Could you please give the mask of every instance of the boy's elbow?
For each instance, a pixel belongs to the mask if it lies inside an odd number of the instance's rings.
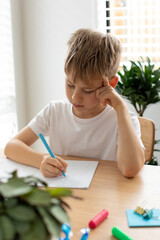
[[[136,176],[140,171],[143,167],[145,162],[145,158],[144,151],[141,151],[139,155],[137,156],[131,157],[131,156],[126,158],[128,159],[121,158],[117,159],[117,161],[118,167],[122,174],[124,176],[128,178],[132,178]],[[127,160],[130,159],[130,161]]]
[[[12,143],[11,145],[11,139],[6,145],[4,149],[4,155],[9,158],[10,157],[11,147]]]
[[[128,166],[124,166],[123,168],[119,167],[120,171],[121,171],[122,175],[128,178],[132,178],[136,176],[140,171],[143,167],[144,165],[145,160],[144,162],[143,160],[139,162],[140,163],[136,165],[136,164]]]
[[[123,176],[127,178],[132,178],[136,176],[140,170],[130,169],[131,168],[126,168],[121,171]]]

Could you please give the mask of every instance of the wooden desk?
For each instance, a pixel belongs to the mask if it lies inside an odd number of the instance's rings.
[[[157,240],[160,239],[160,227],[129,228],[126,215],[126,209],[135,209],[136,205],[141,205],[144,200],[148,202],[152,206],[156,208],[160,208],[160,166],[151,166],[145,165],[139,174],[135,178],[129,179],[123,177],[119,171],[115,162],[101,160],[95,174],[89,189],[86,190],[78,189],[73,190],[74,195],[81,197],[83,197],[83,200],[78,200],[70,198],[66,199],[68,203],[72,209],[68,213],[70,217],[72,226],[72,230],[74,234],[71,240],[76,240],[80,239],[79,231],[80,229],[88,226],[88,222],[96,215],[105,208],[109,211],[109,215],[107,219],[103,222],[95,229],[90,231],[89,240],[113,240],[117,239],[111,235],[111,230],[113,226],[117,226],[123,230],[128,235],[135,240],[149,240],[153,239]],[[68,159],[76,159],[73,157],[68,157]]]
[[[126,209],[135,209],[136,205],[141,205],[144,200],[148,202],[152,206],[156,208],[160,208],[160,166],[151,166],[145,165],[139,174],[135,178],[129,179],[122,176],[117,167],[116,162],[106,161],[100,161],[90,186],[88,190],[78,189],[74,189],[72,194],[83,198],[83,200],[78,200],[71,198],[63,198],[69,204],[72,209],[67,212],[71,219],[72,229],[74,236],[70,239],[75,240],[80,240],[80,229],[88,226],[88,222],[102,210],[105,208],[110,212],[108,218],[104,221],[95,229],[90,232],[88,240],[116,240],[116,238],[112,236],[111,232],[112,226],[117,226],[123,230],[128,235],[135,240],[156,240],[160,239],[160,227],[131,228],[128,227],[126,213]],[[66,159],[80,159],[82,158],[68,157],[63,157]],[[3,151],[0,149],[0,156],[4,158]]]

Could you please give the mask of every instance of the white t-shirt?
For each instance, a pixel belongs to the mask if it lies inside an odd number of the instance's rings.
[[[72,112],[72,105],[67,101],[52,101],[33,118],[28,125],[35,133],[38,137],[40,132],[45,136],[49,136],[50,147],[55,154],[64,155],[68,155],[84,157],[106,160],[112,160],[116,161],[117,152],[118,134],[118,129],[117,116],[115,111],[112,107],[108,105],[100,114],[92,118],[88,119],[82,119],[75,116]],[[142,142],[140,138],[141,135],[139,122],[137,117],[134,113],[130,113],[131,117],[134,127],[142,146],[143,146]]]

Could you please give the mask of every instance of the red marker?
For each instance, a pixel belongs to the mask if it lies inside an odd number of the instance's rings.
[[[107,217],[109,214],[109,212],[105,209],[103,210],[90,221],[88,225],[89,225],[89,227],[93,229],[94,228],[96,228],[106,217],[107,219]]]

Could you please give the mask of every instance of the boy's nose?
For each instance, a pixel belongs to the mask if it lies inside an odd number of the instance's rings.
[[[82,99],[81,93],[79,91],[75,90],[72,96],[72,100],[76,103],[81,103]]]

